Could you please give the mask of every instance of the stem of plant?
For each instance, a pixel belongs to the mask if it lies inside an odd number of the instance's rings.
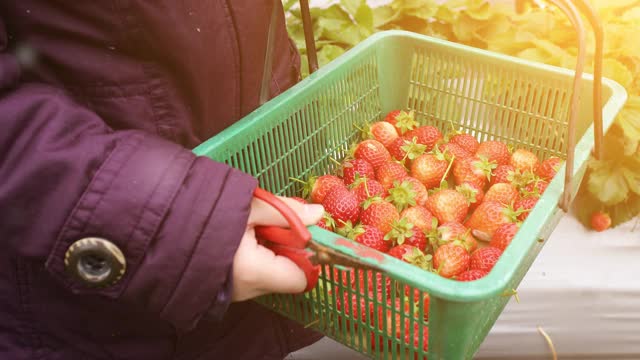
[[[302,184],[306,184],[308,183],[304,181],[296,178],[290,177],[289,180],[297,182]]]
[[[455,155],[453,155],[452,158],[449,163],[447,169],[444,174],[440,182],[441,185],[443,181],[444,182],[447,177],[450,170],[453,162],[455,159]]]

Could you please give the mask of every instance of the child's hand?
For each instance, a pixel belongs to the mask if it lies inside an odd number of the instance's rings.
[[[254,198],[251,205],[251,210],[246,230],[234,258],[233,269],[233,288],[232,301],[242,301],[269,293],[298,293],[304,290],[306,286],[306,279],[304,273],[300,268],[287,258],[275,255],[272,251],[258,244],[255,235],[254,227],[262,225],[287,226],[287,222],[277,210],[261,200]],[[280,197],[301,219],[305,225],[317,224],[322,217],[324,210],[320,205],[306,205],[288,198]]]

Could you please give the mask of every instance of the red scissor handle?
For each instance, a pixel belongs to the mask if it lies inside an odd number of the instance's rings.
[[[254,192],[254,196],[264,201],[272,206],[282,214],[289,224],[289,228],[284,228],[272,226],[258,226],[255,228],[256,234],[256,238],[267,242],[262,242],[265,246],[271,249],[276,255],[285,256],[295,263],[305,274],[307,281],[307,286],[305,292],[309,291],[315,287],[319,278],[320,266],[312,263],[309,258],[315,254],[312,251],[306,250],[307,245],[311,239],[311,235],[308,229],[293,210],[275,195],[261,188],[257,188]]]

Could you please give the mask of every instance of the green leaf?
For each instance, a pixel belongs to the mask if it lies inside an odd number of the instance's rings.
[[[640,139],[640,94],[635,96],[630,96],[624,108],[620,112],[616,120],[616,124],[623,130],[624,136],[630,139]]]
[[[344,8],[348,11],[355,21],[360,25],[370,30],[373,30],[373,12],[370,6],[368,6],[365,0],[341,0],[340,2]]]
[[[629,188],[623,170],[613,162],[606,162],[598,160],[591,160],[590,165],[592,171],[588,181],[591,193],[596,195],[599,200],[606,205],[614,205],[627,199],[629,192]]]
[[[342,47],[334,45],[324,45],[318,53],[318,58],[319,66],[321,67],[327,64],[335,59],[346,51]]]

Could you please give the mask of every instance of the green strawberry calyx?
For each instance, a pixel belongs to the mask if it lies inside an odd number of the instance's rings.
[[[392,224],[392,229],[385,235],[384,240],[391,240],[400,245],[404,244],[405,240],[413,236],[414,234],[414,225],[405,218],[401,219],[397,220]]]
[[[490,181],[493,170],[497,168],[498,166],[497,162],[493,161],[489,161],[487,157],[483,155],[479,155],[478,160],[474,160],[473,163],[474,168],[482,172],[483,175],[486,176],[487,180]]]
[[[406,181],[400,183],[396,181],[391,189],[389,189],[389,195],[386,199],[389,201],[396,206],[396,207],[400,212],[408,207],[416,205],[416,197],[417,195],[412,186],[410,182]]]
[[[405,145],[401,146],[401,150],[406,153],[404,157],[403,156],[402,163],[407,159],[413,160],[425,153],[427,146],[423,144],[419,144],[417,137],[414,136],[411,141],[404,139]]]
[[[463,184],[456,186],[455,190],[462,194],[467,200],[469,204],[470,205],[477,202],[477,200],[478,190],[472,186],[467,183],[461,183]]]
[[[395,117],[396,121],[396,127],[400,132],[401,135],[415,128],[419,125],[415,118],[413,110],[409,112],[402,111]]]
[[[372,204],[377,203],[384,202],[384,199],[380,196],[373,196],[364,201],[362,205],[364,210],[368,209]]]

